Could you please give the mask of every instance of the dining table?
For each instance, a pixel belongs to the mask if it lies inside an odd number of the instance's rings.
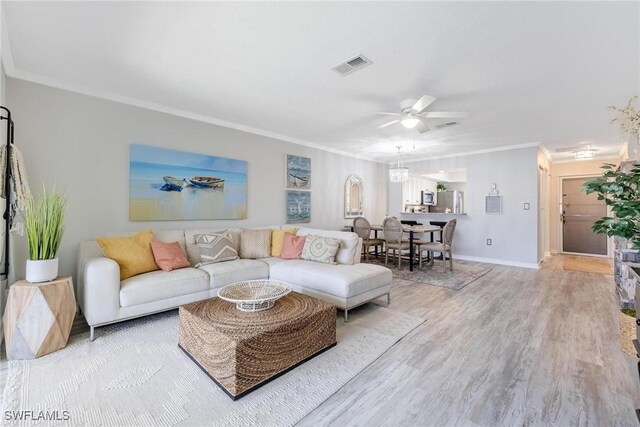
[[[410,271],[413,271],[414,263],[414,246],[415,234],[430,233],[432,243],[434,240],[433,233],[438,232],[442,232],[443,228],[438,226],[428,225],[407,225],[403,224],[403,230],[405,233],[409,233],[409,242],[410,246],[409,251],[409,265]],[[373,230],[376,239],[378,231],[383,231],[383,225],[371,225],[371,230]]]

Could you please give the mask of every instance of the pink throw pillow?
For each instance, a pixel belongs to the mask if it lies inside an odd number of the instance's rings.
[[[306,236],[295,236],[291,234],[285,233],[280,258],[285,259],[298,259],[300,258],[305,244]]]
[[[191,266],[178,242],[166,243],[155,240],[151,242],[151,247],[156,264],[165,272]]]

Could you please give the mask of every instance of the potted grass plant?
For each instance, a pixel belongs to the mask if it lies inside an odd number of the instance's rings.
[[[25,210],[25,225],[29,249],[29,258],[26,263],[26,281],[33,283],[45,282],[55,279],[58,274],[58,260],[57,256],[64,230],[63,224],[66,205],[66,199],[54,190],[48,194],[44,185],[42,193],[39,197],[28,199]]]

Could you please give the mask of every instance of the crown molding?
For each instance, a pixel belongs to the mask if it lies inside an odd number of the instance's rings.
[[[577,160],[575,158],[560,160],[553,161],[550,163],[554,164],[575,163],[577,163],[589,161],[595,161],[616,160],[620,160],[621,155],[611,155],[609,156],[595,157],[591,159]]]
[[[403,160],[403,163],[413,163],[423,161],[459,157],[497,152],[504,151],[513,150],[532,147],[539,147],[538,141],[533,143],[529,143],[513,145],[497,147],[489,148],[445,155],[437,156],[424,157],[415,159],[407,160]]]

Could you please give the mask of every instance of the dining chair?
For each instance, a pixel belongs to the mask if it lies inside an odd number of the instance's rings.
[[[449,257],[449,265],[450,271],[453,271],[452,254],[452,243],[457,221],[455,218],[447,222],[442,231],[442,242],[425,242],[421,243],[419,251],[419,267],[422,268],[422,252],[427,250],[431,264],[432,266],[434,262],[434,252],[442,252],[444,272],[447,270],[447,252]]]
[[[370,223],[366,218],[362,217],[356,217],[353,222],[353,230],[359,237],[363,239],[363,247],[365,260],[368,260],[369,252],[371,247],[373,247],[377,250],[378,245],[380,248],[382,253],[384,245],[384,240],[379,238],[371,238],[371,227]]]
[[[404,230],[402,225],[398,219],[390,217],[384,220],[383,225],[383,229],[385,244],[384,253],[385,251],[385,265],[387,267],[389,250],[393,250],[394,257],[396,254],[397,250],[398,268],[399,270],[401,267],[401,256],[403,250],[409,250],[410,246],[409,242],[403,239]]]
[[[421,247],[425,244],[434,242],[433,232],[430,233],[430,240],[425,240],[422,238],[426,232],[420,238],[416,239],[414,238],[413,242],[415,247],[415,251],[414,252],[416,259],[419,263],[420,268],[422,265],[422,252]],[[429,224],[435,226],[440,227],[440,231],[438,233],[437,242],[442,242],[442,231],[444,226],[446,225],[446,221],[430,221]]]

